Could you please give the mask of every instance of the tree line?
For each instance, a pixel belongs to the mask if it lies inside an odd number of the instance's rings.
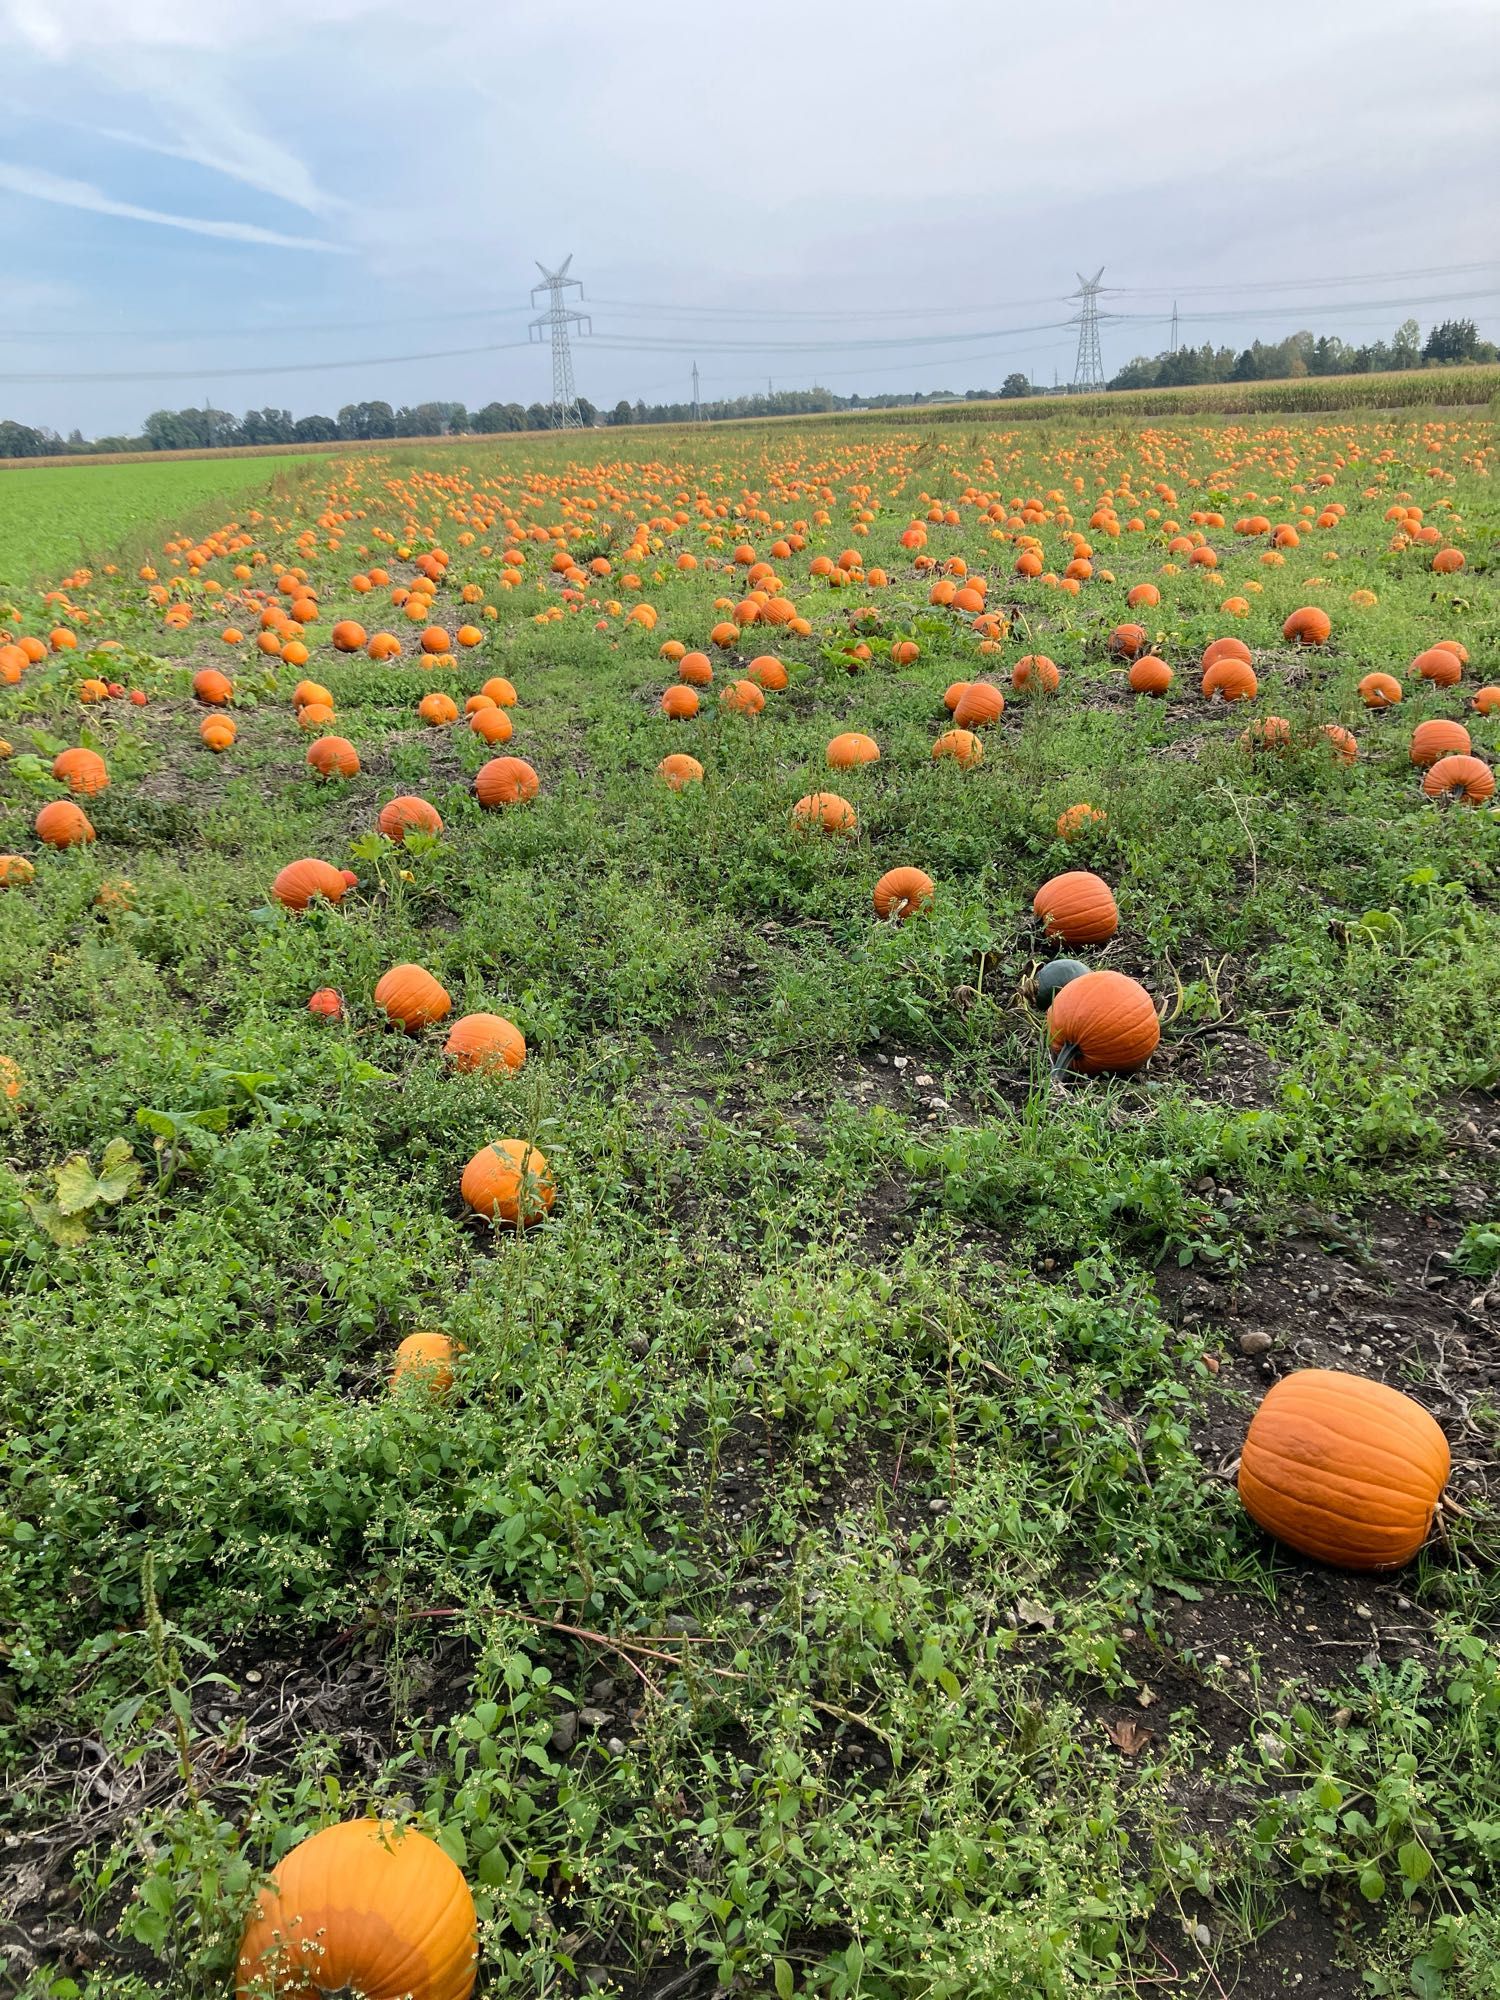
[[[285,408],[248,409],[242,417],[209,407],[150,413],[139,436],[118,435],[86,440],[77,428],[64,437],[54,430],[0,419],[0,459],[377,440],[549,430],[556,426],[551,405],[493,401],[471,412],[462,402],[435,401],[394,408],[385,400],[344,405],[334,417],[316,414],[295,418]],[[1406,320],[1390,339],[1357,346],[1302,330],[1274,343],[1255,342],[1240,352],[1207,343],[1134,358],[1106,384],[1110,391],[1404,370],[1500,359],[1496,344],[1480,339],[1473,319],[1437,323],[1423,342],[1417,321]],[[1007,375],[1000,387],[841,396],[821,386],[705,402],[648,403],[622,399],[606,413],[581,396],[577,408],[586,429],[924,406],[928,404],[1013,398],[1052,393],[1018,372]]]

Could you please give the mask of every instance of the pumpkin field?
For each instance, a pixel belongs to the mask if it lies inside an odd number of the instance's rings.
[[[804,1996],[844,2000],[1245,2000],[1500,1996],[1500,654],[1494,428],[1477,409],[1010,422],[998,408],[929,425],[886,419],[473,439],[299,461],[199,463],[167,507],[149,465],[0,474],[0,520],[16,522],[0,634],[0,1989],[48,2000]]]

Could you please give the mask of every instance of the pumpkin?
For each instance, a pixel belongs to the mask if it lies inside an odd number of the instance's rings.
[[[699,651],[692,651],[684,654],[678,662],[678,673],[681,680],[694,686],[707,686],[713,682],[713,668],[707,655]]]
[[[1135,1070],[1148,1060],[1160,1040],[1160,1024],[1152,998],[1138,982],[1121,972],[1090,971],[1068,980],[1052,1002],[1048,1015],[1049,1038],[1058,1071],[1074,1068],[1087,1075]]]
[[[1012,671],[1012,686],[1018,691],[1039,689],[1044,692],[1055,692],[1060,683],[1060,673],[1055,663],[1046,655],[1027,655],[1017,661]]]
[[[1362,700],[1368,708],[1381,709],[1399,704],[1402,699],[1402,691],[1400,683],[1394,676],[1383,672],[1372,672],[1361,679],[1358,685],[1358,691]]]
[[[27,857],[11,854],[0,854],[0,888],[25,886],[33,881],[35,876],[35,866]]]
[[[1306,606],[1293,611],[1284,622],[1282,631],[1283,641],[1305,647],[1325,645],[1331,634],[1331,621],[1325,610],[1315,606]]]
[[[854,806],[835,792],[819,792],[803,796],[795,805],[790,816],[790,823],[795,829],[836,834],[853,834],[857,832],[857,815]]]
[[[1339,725],[1330,723],[1323,725],[1321,733],[1331,750],[1337,762],[1347,765],[1356,761],[1358,754],[1357,742],[1351,732]]]
[[[1031,984],[1037,1002],[1044,1010],[1049,1007],[1066,985],[1088,973],[1090,969],[1086,964],[1072,958],[1059,958],[1043,964],[1034,975]]]
[[[305,762],[320,776],[326,778],[351,778],[358,774],[361,767],[357,751],[347,739],[331,735],[318,738],[308,749]]]
[[[1429,766],[1441,757],[1451,754],[1467,755],[1472,749],[1469,733],[1461,723],[1444,718],[1432,718],[1417,725],[1412,734],[1410,745],[1410,760],[1414,765]]]
[[[523,1034],[508,1019],[492,1013],[476,1012],[459,1018],[451,1028],[443,1051],[459,1071],[516,1071],[524,1065],[527,1051]]]
[[[65,750],[56,756],[50,769],[53,779],[64,782],[74,796],[93,796],[108,789],[109,779],[106,763],[98,753],[90,749],[80,747]]]
[[[388,970],[377,983],[373,997],[375,1005],[383,1011],[391,1023],[400,1026],[408,1033],[414,1033],[444,1018],[451,1010],[450,996],[437,979],[422,967],[410,962],[402,962]]]
[[[704,779],[704,768],[697,759],[685,753],[671,753],[662,759],[657,768],[657,774],[673,791],[680,791],[693,784],[701,784]]]
[[[1239,1496],[1253,1520],[1282,1543],[1304,1555],[1348,1570],[1374,1571],[1396,1568],[1413,1559],[1429,1534],[1450,1470],[1449,1447],[1440,1426],[1417,1402],[1388,1385],[1344,1372],[1310,1368],[1289,1373],[1272,1387],[1252,1418],[1241,1454],[1238,1478]]]
[[[1448,646],[1434,646],[1413,657],[1409,671],[1438,686],[1456,685],[1462,677],[1463,664]]]
[[[907,666],[915,663],[920,656],[920,649],[916,641],[902,640],[891,646],[890,657],[893,664],[899,666]]]
[[[1111,657],[1127,660],[1135,660],[1144,650],[1148,639],[1145,626],[1133,623],[1125,623],[1116,626],[1110,634],[1107,643],[1107,650]],[[1156,602],[1154,598],[1146,601]]]
[[[297,683],[292,695],[292,704],[295,710],[314,704],[333,706],[333,696],[327,688],[317,682],[304,678]]]
[[[226,705],[232,700],[234,691],[233,684],[224,674],[215,669],[203,669],[194,674],[191,685],[193,694],[200,702],[215,706]]]
[[[203,718],[199,726],[200,739],[208,750],[217,754],[224,752],[233,745],[237,737],[237,728],[233,719],[227,715],[211,714]]]
[[[748,679],[739,679],[730,683],[724,688],[719,697],[721,707],[729,711],[746,714],[759,713],[765,707],[765,697],[760,687]]]
[[[958,702],[971,683],[964,681],[951,683],[946,689],[944,695],[944,703],[950,714],[956,707]]]
[[[350,653],[362,650],[367,643],[367,635],[364,627],[352,619],[336,622],[332,629],[331,637],[334,648],[339,651]]]
[[[517,693],[510,680],[502,676],[493,676],[485,682],[481,691],[500,707],[506,708],[517,705]]]
[[[1079,837],[1092,829],[1104,827],[1107,823],[1107,813],[1085,802],[1081,802],[1066,809],[1060,814],[1056,823],[1056,833],[1066,841]]]
[[[443,832],[443,822],[437,810],[427,801],[416,795],[398,795],[382,807],[378,819],[379,831],[394,842],[403,842],[408,832],[420,831],[436,834]]]
[[[322,730],[335,719],[335,711],[330,704],[319,702],[313,702],[305,705],[298,709],[296,717],[297,725],[302,731],[310,733]]]
[[[473,1898],[458,1867],[437,1844],[415,1830],[400,1831],[393,1822],[364,1819],[328,1827],[299,1843],[278,1865],[260,1895],[240,1941],[236,1967],[236,2000],[256,2000],[273,1990],[283,2000],[314,2000],[315,1995],[349,1992],[375,2000],[469,2000],[476,1976],[477,1928]]]
[[[838,734],[828,743],[825,754],[828,767],[836,769],[852,769],[879,760],[881,753],[876,741],[867,735],[852,731]]]
[[[495,703],[484,709],[473,713],[470,719],[470,730],[489,745],[501,744],[511,740],[514,732],[510,717],[504,708]]]
[[[1234,656],[1222,656],[1209,666],[1202,676],[1201,691],[1208,698],[1231,702],[1253,698],[1258,693],[1258,682],[1252,667]]]
[[[341,900],[348,887],[340,870],[316,858],[307,858],[288,864],[279,871],[272,885],[272,894],[283,906],[296,911],[305,910],[316,898],[322,897],[335,905]]]
[[[979,680],[966,685],[952,712],[955,724],[961,729],[971,731],[997,723],[1004,712],[1005,702],[1003,692],[990,682]]]
[[[768,655],[757,657],[750,662],[746,670],[746,678],[763,690],[783,691],[790,685],[786,668],[778,658]]]
[[[1129,670],[1128,681],[1131,690],[1140,694],[1164,695],[1172,684],[1174,677],[1172,669],[1160,657],[1153,654],[1143,656],[1134,661]]]
[[[423,653],[429,655],[440,655],[449,652],[451,643],[447,629],[433,625],[424,630],[420,640],[420,646]]]
[[[1119,925],[1118,910],[1111,889],[1097,874],[1077,869],[1060,874],[1045,882],[1033,898],[1033,911],[1042,918],[1047,936],[1072,944],[1102,943],[1113,937]]]
[[[475,779],[476,796],[481,806],[488,809],[533,799],[539,792],[539,777],[533,767],[524,760],[512,755],[492,759],[480,768]]]
[[[1240,737],[1240,746],[1247,751],[1290,748],[1291,740],[1291,725],[1283,717],[1267,716],[1257,720]]]
[[[1473,705],[1477,712],[1485,716],[1500,715],[1500,684],[1483,687],[1478,690],[1473,697]]]
[[[951,759],[966,767],[976,766],[982,763],[984,754],[982,741],[978,735],[966,729],[957,728],[946,732],[934,742],[931,753],[932,761]]]
[[[660,710],[665,717],[676,719],[689,719],[698,713],[700,704],[698,694],[692,686],[676,682],[665,690],[660,701]]]
[[[424,695],[418,705],[418,712],[422,720],[430,726],[437,727],[445,726],[456,720],[459,712],[456,702],[444,692],[433,691]]]
[[[465,1167],[461,1182],[461,1198],[473,1213],[518,1224],[537,1221],[554,1205],[555,1191],[545,1156],[527,1141],[501,1138],[476,1153]]]
[[[1212,640],[1205,648],[1200,660],[1200,669],[1205,672],[1222,659],[1235,659],[1247,666],[1254,664],[1251,651],[1244,641],[1232,635]]]
[[[60,849],[93,842],[96,837],[94,828],[82,810],[71,802],[58,800],[43,806],[35,816],[34,830],[38,838],[46,844]]]
[[[457,1343],[440,1331],[429,1330],[416,1332],[404,1338],[397,1347],[389,1387],[393,1392],[405,1381],[414,1381],[430,1392],[441,1392],[451,1387],[453,1380],[453,1364],[460,1350]]]
[[[1494,774],[1479,758],[1469,755],[1450,755],[1439,758],[1427,769],[1422,782],[1423,793],[1433,797],[1454,795],[1471,804],[1482,804],[1494,795],[1497,786]]]
[[[873,889],[873,906],[879,919],[905,921],[918,912],[931,906],[935,898],[935,886],[931,877],[919,868],[904,866],[889,870],[879,878]]]
[[[343,998],[335,988],[322,988],[314,992],[310,997],[307,1004],[307,1010],[315,1016],[333,1020],[341,1019],[343,1014]]]

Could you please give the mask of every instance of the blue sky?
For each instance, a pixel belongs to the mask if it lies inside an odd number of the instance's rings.
[[[0,414],[93,433],[135,429],[150,408],[202,402],[331,411],[350,399],[537,400],[550,392],[547,353],[523,345],[534,260],[574,253],[597,333],[576,351],[577,386],[597,403],[685,396],[695,353],[708,397],[822,381],[842,391],[995,385],[1013,368],[1044,381],[1071,375],[1073,274],[1104,264],[1119,321],[1104,328],[1106,368],[1163,345],[1174,291],[1186,339],[1238,345],[1307,324],[1356,340],[1463,312],[1500,330],[1500,4],[1377,0],[1153,11],[1128,0],[1084,0],[1046,18],[1009,0],[871,0],[859,11],[817,0],[761,0],[754,10],[580,0],[566,11],[464,0],[0,0],[8,119],[0,136],[0,254],[5,272]],[[486,346],[498,350],[415,362],[395,357]]]

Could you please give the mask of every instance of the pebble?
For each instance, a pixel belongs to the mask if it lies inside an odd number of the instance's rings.
[[[618,1737],[612,1737],[608,1740],[607,1747],[610,1754],[615,1757],[622,1757],[625,1753],[626,1746],[623,1740]]]
[[[596,1730],[607,1725],[611,1718],[609,1710],[593,1706],[585,1706],[579,1713],[579,1719],[585,1727]]]
[[[1238,1345],[1241,1352],[1247,1356],[1255,1356],[1267,1353],[1274,1345],[1272,1336],[1262,1330],[1250,1329],[1242,1333],[1238,1339]]]
[[[569,1711],[560,1716],[553,1728],[550,1739],[551,1747],[560,1754],[565,1754],[572,1750],[576,1742],[578,1725],[578,1718],[575,1712]]]

